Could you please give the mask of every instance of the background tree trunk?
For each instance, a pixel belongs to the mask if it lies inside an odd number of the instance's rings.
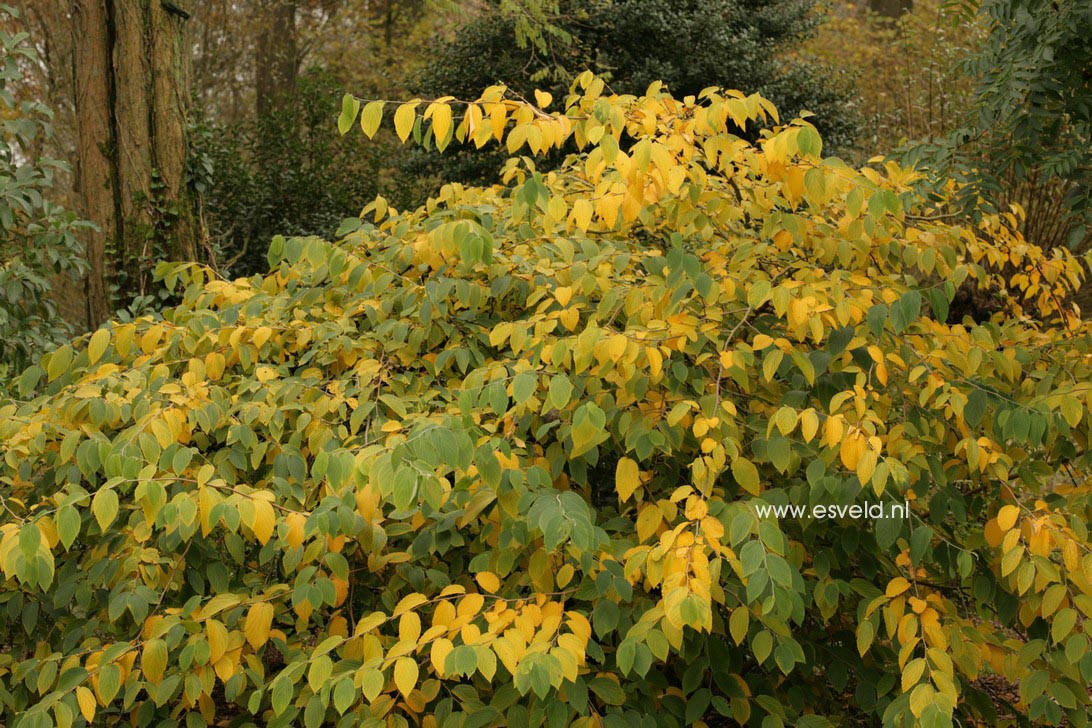
[[[873,11],[882,16],[890,18],[899,18],[902,14],[912,10],[913,4],[912,0],[869,0],[869,8]]]
[[[286,108],[295,96],[299,57],[296,23],[296,3],[289,0],[259,0],[258,7],[261,15],[256,46],[255,65],[256,110],[258,118],[262,118],[273,112]]]
[[[99,226],[101,231],[88,237],[87,250],[91,268],[87,286],[88,323],[93,327],[103,323],[115,303],[125,303],[134,296],[148,293],[152,268],[159,259],[195,260],[197,256],[197,230],[194,198],[186,183],[188,71],[189,50],[186,41],[186,12],[176,0],[75,0],[73,22],[76,70],[76,116],[78,123],[78,186],[84,214]],[[117,285],[118,301],[111,301],[110,286]]]

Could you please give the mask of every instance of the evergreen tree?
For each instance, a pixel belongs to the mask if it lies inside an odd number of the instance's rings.
[[[415,91],[425,97],[441,96],[474,97],[481,88],[500,81],[532,100],[534,89],[550,90],[556,99],[564,98],[575,75],[588,68],[608,79],[612,91],[640,95],[655,81],[662,81],[677,99],[696,94],[710,86],[740,89],[747,93],[760,92],[772,99],[788,119],[808,110],[832,152],[851,143],[856,123],[845,85],[839,86],[830,70],[788,57],[787,53],[815,28],[812,0],[573,0],[562,3],[552,22],[554,32],[541,43],[520,42],[516,19],[499,8],[465,24],[415,79]],[[502,155],[462,151],[439,162],[432,156],[412,155],[409,165],[419,176],[430,172],[444,181],[486,182],[495,176]]]

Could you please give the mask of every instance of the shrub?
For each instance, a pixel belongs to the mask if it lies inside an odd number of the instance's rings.
[[[749,143],[735,133],[775,114],[768,100],[729,92],[680,103],[654,87],[646,97],[602,96],[602,81],[585,75],[562,113],[545,114],[493,87],[476,104],[405,103],[392,114],[397,133],[485,144],[496,134],[512,153],[540,153],[572,140],[584,150],[548,174],[515,156],[501,185],[483,189],[450,185],[424,209],[398,213],[378,198],[342,242],[275,238],[267,275],[225,282],[197,265],[163,267],[165,283],[184,286],[181,304],[160,316],[111,325],[50,354],[20,379],[24,400],[0,407],[6,489],[0,555],[4,575],[0,693],[7,724],[170,724],[301,725],[701,725],[724,721],[812,727],[854,721],[892,726],[1000,723],[986,680],[1018,683],[1019,698],[1000,709],[1012,719],[1084,724],[1092,675],[1088,457],[1090,368],[1088,325],[1055,303],[1081,280],[1081,268],[1064,250],[1045,254],[1012,232],[1013,218],[985,216],[978,230],[938,221],[898,166],[856,171],[822,154],[819,134],[798,120]],[[1003,313],[986,322],[943,323],[955,283],[987,284],[1004,269],[1015,279]],[[817,521],[758,517],[765,505],[857,504],[910,502],[909,519]],[[375,133],[383,108],[348,99],[343,120]],[[1048,324],[1023,318],[1017,298],[1035,301]]]

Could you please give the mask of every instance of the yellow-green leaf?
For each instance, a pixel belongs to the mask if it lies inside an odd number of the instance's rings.
[[[404,697],[408,697],[416,685],[419,673],[419,667],[415,660],[409,657],[402,657],[395,661],[394,670],[394,681],[397,688]]]
[[[365,105],[361,114],[360,121],[361,128],[364,134],[370,139],[373,139],[382,121],[384,105],[384,101],[371,101]]]
[[[634,492],[640,485],[640,473],[637,463],[633,460],[627,457],[619,458],[616,468],[616,490],[621,501],[624,502],[630,498]]]
[[[408,102],[399,106],[395,113],[394,120],[396,132],[400,140],[404,143],[409,137],[413,129],[416,118],[416,114],[417,102]]]
[[[163,639],[151,639],[145,643],[142,651],[141,664],[144,675],[151,682],[158,684],[163,678],[167,662],[168,652],[166,644]]]
[[[90,364],[94,364],[101,358],[109,344],[110,338],[110,333],[108,329],[100,328],[91,336],[88,346],[88,356]]]

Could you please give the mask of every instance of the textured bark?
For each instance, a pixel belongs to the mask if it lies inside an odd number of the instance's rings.
[[[90,264],[86,292],[88,325],[95,326],[105,320],[109,312],[105,253],[108,240],[116,239],[118,223],[116,211],[116,174],[111,159],[115,145],[114,133],[112,73],[76,72],[74,85],[77,126],[78,161],[76,167],[79,200],[85,214],[93,217],[99,229],[86,235],[87,256]],[[111,66],[112,39],[109,32],[107,0],[75,0],[73,11],[74,62],[76,69],[105,69]]]
[[[84,214],[102,229],[89,237],[87,247],[91,268],[87,289],[89,325],[96,326],[104,320],[110,308],[107,292],[115,284],[122,302],[147,292],[151,269],[160,257],[176,260],[195,260],[197,247],[194,199],[186,184],[188,72],[185,17],[179,3],[156,0],[76,0],[73,26],[77,69],[76,109],[79,128],[79,185]]]
[[[152,198],[152,130],[150,126],[150,52],[154,52],[147,42],[148,11],[155,0],[112,0],[114,12],[115,44],[113,49],[116,95],[114,108],[117,144],[115,163],[119,182],[121,227],[115,265],[119,273],[124,273],[119,283],[131,293],[140,293],[141,271],[154,225],[149,203]]]
[[[260,14],[258,39],[256,44],[255,67],[256,109],[259,118],[287,107],[295,96],[299,56],[296,23],[296,3],[289,0],[258,0],[257,7]]]
[[[153,83],[151,127],[154,131],[154,156],[162,187],[162,196],[168,201],[177,201],[177,210],[172,212],[174,242],[172,255],[175,260],[197,260],[198,227],[194,213],[195,203],[186,185],[188,104],[189,100],[190,54],[185,30],[179,31],[179,17],[161,12],[152,16],[153,60],[152,77]]]

